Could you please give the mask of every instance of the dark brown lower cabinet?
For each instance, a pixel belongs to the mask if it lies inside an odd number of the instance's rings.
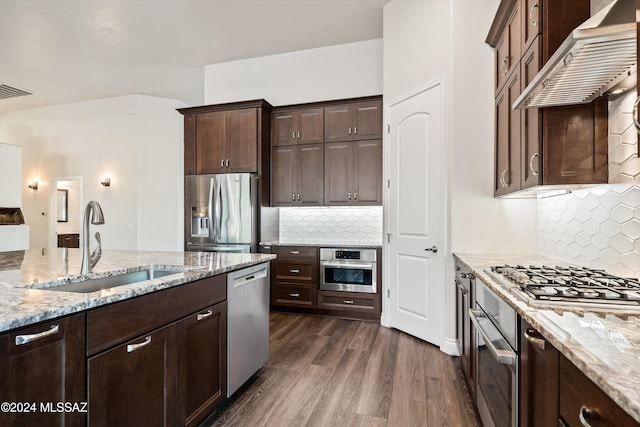
[[[192,426],[197,425],[226,397],[226,374],[227,360],[226,356],[227,336],[227,303],[226,301],[207,308],[184,319],[177,324],[178,332],[177,338],[178,342],[178,425]]]
[[[14,407],[9,407],[10,411],[0,410],[0,426],[85,426],[86,413],[82,412],[85,395],[85,322],[83,313],[31,326],[0,335],[0,402],[11,402]],[[56,411],[59,402],[77,403],[77,411],[63,412]]]
[[[558,350],[550,344],[532,327],[524,320],[520,318],[520,423],[520,427],[545,427],[557,425],[559,412],[559,362],[560,354]]]
[[[176,325],[172,324],[125,343],[98,355],[88,359],[88,400],[89,404],[88,425],[92,427],[99,426],[172,426],[176,424]]]

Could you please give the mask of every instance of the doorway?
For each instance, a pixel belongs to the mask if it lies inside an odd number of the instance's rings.
[[[50,179],[49,192],[49,232],[48,247],[53,248],[58,247],[58,235],[69,236],[71,240],[77,235],[78,242],[82,240],[82,208],[83,204],[82,179],[81,175],[71,177],[58,177]]]

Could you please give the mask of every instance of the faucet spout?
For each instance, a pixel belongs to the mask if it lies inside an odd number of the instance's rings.
[[[101,241],[100,234],[96,231],[95,236],[99,246],[90,254],[90,242],[89,223],[96,225],[104,224],[104,216],[101,207],[97,202],[92,200],[87,205],[84,212],[83,229],[83,246],[82,257],[81,274],[87,274],[91,273],[92,269],[97,263],[101,256]]]

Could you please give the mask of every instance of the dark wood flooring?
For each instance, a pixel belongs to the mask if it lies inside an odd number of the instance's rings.
[[[208,426],[392,426],[480,426],[457,359],[444,354],[436,347],[397,330],[385,328],[376,323],[280,313],[275,312],[270,315],[270,359],[246,388],[220,407],[203,425]]]

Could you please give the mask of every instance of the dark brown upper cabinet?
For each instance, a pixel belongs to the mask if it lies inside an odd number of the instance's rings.
[[[512,104],[570,32],[590,16],[590,0],[502,0],[486,40],[495,50],[495,112],[495,176],[494,195],[498,197],[512,194],[544,185],[574,185],[608,183],[608,139],[607,134],[608,122],[606,101],[600,100],[585,105],[532,109],[512,110]]]
[[[308,109],[281,111],[277,111],[272,112],[271,139],[272,146],[318,143],[324,142],[324,110],[321,108],[310,108]]]
[[[324,155],[323,148],[324,144],[306,144],[298,146],[287,145],[283,146],[277,146],[272,149],[272,180],[271,205],[275,207],[298,206],[323,206],[323,165]]]
[[[184,115],[184,146],[185,174],[232,173],[245,172],[262,174],[265,165],[268,169],[268,146],[267,142],[269,137],[271,105],[262,100],[186,108],[177,110]],[[266,166],[264,160],[266,154]]]
[[[382,101],[374,101],[372,102],[350,103],[342,105],[337,105],[325,107],[324,112],[324,138],[325,142],[333,142],[372,139],[378,139],[382,138]]]

